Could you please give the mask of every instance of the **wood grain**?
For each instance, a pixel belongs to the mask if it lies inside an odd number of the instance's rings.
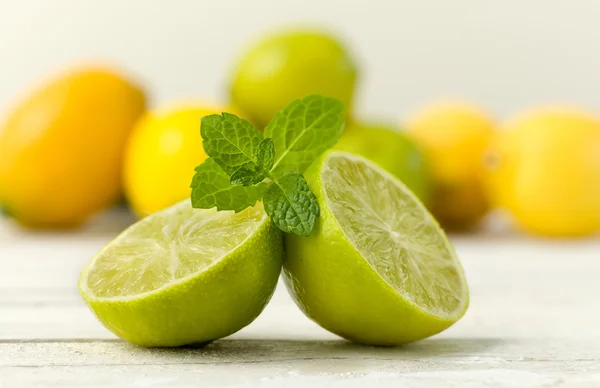
[[[453,238],[466,270],[471,290],[471,306],[466,316],[452,328],[434,338],[397,348],[375,348],[355,345],[338,339],[303,316],[293,304],[281,284],[267,309],[256,321],[229,339],[218,341],[202,349],[142,349],[120,341],[98,323],[80,299],[76,287],[78,273],[95,251],[112,238],[128,218],[108,217],[103,226],[73,234],[30,234],[0,221],[0,387],[58,386],[63,387],[129,386],[152,387],[192,386],[261,387],[369,387],[600,387],[600,240],[549,242],[508,235]]]

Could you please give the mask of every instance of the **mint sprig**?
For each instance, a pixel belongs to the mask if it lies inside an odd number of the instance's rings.
[[[191,184],[192,190],[192,194],[191,198],[193,207],[198,208],[209,209],[215,207],[219,210],[232,210],[239,212],[261,200],[265,192],[269,185],[263,182],[248,186],[230,184],[230,177],[216,162],[214,158],[209,158],[197,167]]]
[[[281,111],[277,113],[265,129],[265,136],[273,139],[276,157],[273,168],[274,173],[290,171],[304,172],[316,158],[339,141],[343,127],[343,115],[344,107],[342,103],[334,99],[313,95],[292,102]]]
[[[316,220],[320,213],[319,207],[315,195],[311,192],[304,176],[296,171],[284,172],[275,183],[269,186],[264,195],[263,199],[266,211],[270,216],[274,223],[284,232],[297,234],[302,236],[306,236],[310,235],[314,227]]]
[[[320,212],[317,200],[302,174],[315,159],[339,140],[344,125],[343,116],[344,105],[335,99],[313,95],[292,102],[274,117],[265,129],[264,135],[247,121],[229,113],[205,116],[201,121],[201,131],[204,149],[209,158],[197,168],[191,185],[192,191],[191,198],[193,207],[240,211],[262,199],[267,213],[275,224],[284,232],[307,236],[311,234]]]
[[[274,163],[275,156],[275,152],[273,140],[270,138],[265,138],[260,142],[258,149],[258,159],[260,163],[259,167],[265,172],[270,172],[273,167]]]
[[[213,158],[218,165],[228,174],[232,174],[241,167],[249,166],[253,167],[257,167],[257,153],[260,143],[263,139],[262,134],[252,126],[249,122],[230,113],[222,113],[222,115],[216,114],[205,116],[201,119],[201,135],[203,139],[203,146],[207,155]]]

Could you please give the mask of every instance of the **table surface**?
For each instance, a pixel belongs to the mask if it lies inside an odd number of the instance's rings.
[[[600,240],[546,241],[505,234],[452,237],[466,270],[471,290],[471,306],[465,317],[450,329],[432,338],[397,348],[378,348],[353,345],[327,332],[306,318],[297,310],[280,284],[270,304],[256,321],[230,338],[216,342],[203,349],[144,349],[130,345],[116,338],[98,323],[82,302],[76,288],[78,273],[90,257],[131,220],[121,213],[111,215],[76,233],[26,233],[0,219],[0,387],[58,386],[63,387],[121,386],[154,387],[223,387],[365,387],[600,387]]]

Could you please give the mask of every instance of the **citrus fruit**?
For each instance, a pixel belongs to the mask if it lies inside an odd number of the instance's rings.
[[[259,126],[264,127],[274,115],[292,101],[313,94],[319,94],[338,99],[344,103],[348,113],[351,109],[357,71],[354,61],[346,48],[334,37],[322,32],[312,31],[289,31],[272,35],[260,42],[244,55],[235,71],[230,91],[233,105],[242,110]]]
[[[194,174],[194,168],[206,159],[200,134],[200,121],[203,116],[229,110],[198,103],[192,103],[157,110],[144,115],[135,126],[126,149],[124,168],[124,185],[127,198],[134,211],[140,216],[144,216],[172,205],[190,196],[190,183]]]
[[[413,117],[409,125],[409,135],[422,147],[428,160],[434,183],[433,194],[429,206],[433,214],[444,227],[456,230],[473,228],[489,210],[489,203],[484,189],[482,157],[485,150],[494,134],[494,122],[477,108],[461,103],[439,103],[427,107]]]
[[[467,283],[460,263],[454,249],[435,220],[404,184],[375,164],[359,156],[339,151],[331,151],[316,161],[305,174],[311,190],[317,197],[321,213],[317,226],[309,238],[285,234],[284,279],[290,293],[305,314],[326,329],[347,339],[361,343],[375,345],[397,345],[421,339],[439,332],[453,324],[465,313],[469,301]]]
[[[34,90],[14,108],[0,129],[0,202],[18,222],[31,227],[71,227],[81,224],[92,214],[118,201],[121,191],[122,156],[126,140],[135,121],[145,109],[145,96],[139,88],[121,75],[109,69],[84,67],[67,73]]]
[[[428,200],[431,188],[431,182],[428,169],[422,152],[412,140],[393,127],[380,124],[350,124],[344,131],[340,140],[335,148],[360,155],[375,162],[402,181],[412,192],[424,202]]]
[[[546,236],[581,236],[590,234],[600,229],[600,121],[591,114],[566,107],[545,107],[529,111],[509,121],[498,135],[485,158],[490,191],[495,204],[508,210],[522,228],[533,233]]]
[[[188,200],[148,216],[126,230],[98,253],[81,273],[79,284],[81,294],[99,320],[116,335],[134,344],[153,347],[178,346],[188,344],[209,342],[236,332],[256,318],[268,302],[275,288],[281,267],[282,255],[282,237],[265,213],[260,203],[239,213],[210,210],[193,209]]]

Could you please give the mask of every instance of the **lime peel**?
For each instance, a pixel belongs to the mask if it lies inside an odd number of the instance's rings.
[[[284,264],[285,280],[291,295],[306,314],[326,329],[353,341],[375,345],[396,345],[421,339],[444,330],[458,320],[466,311],[469,300],[467,283],[461,266],[452,246],[435,220],[413,194],[399,180],[363,157],[333,150],[316,162],[306,173],[308,183],[318,199],[322,212],[317,230],[307,240],[290,235],[285,235],[286,260]],[[381,223],[374,214],[387,222]]]
[[[174,346],[211,341],[234,333],[254,320],[266,305],[274,291],[281,268],[283,254],[281,232],[273,225],[265,214],[261,204],[238,213],[193,209],[187,200],[163,211],[155,213],[133,225],[97,254],[81,274],[79,285],[81,294],[99,320],[116,335],[132,343],[145,346]],[[139,255],[132,258],[132,252]]]

